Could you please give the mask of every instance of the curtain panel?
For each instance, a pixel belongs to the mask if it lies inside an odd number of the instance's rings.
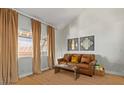
[[[17,46],[18,42],[16,41],[18,41],[17,36],[18,38],[18,13],[15,11],[11,9],[6,9],[0,8],[0,84],[10,84],[15,83],[18,79],[17,63]]]
[[[55,57],[55,29],[53,27],[49,26],[47,27],[48,29],[48,33],[47,31],[48,35],[48,64],[50,69],[52,69],[54,65]]]
[[[37,21],[32,19],[32,28],[33,42],[33,73],[36,74],[40,74],[41,72],[41,66],[40,68],[41,64],[41,57],[40,53],[41,55],[40,50],[41,52],[40,46],[41,32],[41,23]]]

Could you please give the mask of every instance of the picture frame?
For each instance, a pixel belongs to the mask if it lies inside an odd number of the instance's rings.
[[[71,38],[73,39],[68,39],[68,51],[78,51],[79,49],[79,45],[78,38]]]
[[[94,51],[95,50],[94,47],[95,46],[94,41],[94,35],[90,36],[82,37],[80,37],[80,50],[83,51]]]

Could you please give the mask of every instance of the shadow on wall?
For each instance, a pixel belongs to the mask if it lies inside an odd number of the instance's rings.
[[[117,61],[119,62],[112,62],[106,57],[100,55],[96,55],[97,64],[100,64],[104,66],[106,73],[117,74],[115,75],[120,75],[124,76],[124,62],[122,65],[122,62]]]

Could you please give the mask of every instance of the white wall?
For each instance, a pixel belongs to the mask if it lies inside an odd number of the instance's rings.
[[[63,32],[63,36],[64,37],[60,38],[62,43],[58,50],[62,49],[61,54],[62,57],[64,54],[65,53],[92,53],[96,54],[96,57],[99,63],[104,65],[106,72],[107,72],[120,75],[124,75],[124,40],[123,42],[124,38],[124,9],[85,9],[78,18],[74,19],[69,25],[64,28]],[[95,51],[67,51],[67,39],[72,38],[79,38],[85,36],[91,36],[89,35],[94,35],[95,37]],[[57,43],[60,44],[60,42]]]
[[[62,43],[63,36],[63,32],[61,31],[55,30],[55,64],[59,63],[57,61],[58,58],[61,58],[62,54],[62,49],[63,41]]]

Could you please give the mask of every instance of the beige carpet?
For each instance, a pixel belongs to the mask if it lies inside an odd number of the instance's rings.
[[[84,75],[80,75],[80,77],[76,80],[74,80],[73,73],[73,72],[66,71],[62,70],[61,72],[55,74],[54,71],[55,70],[49,70],[47,71],[41,73],[43,74],[38,75],[34,75],[23,78],[19,80],[16,84],[19,85],[124,85],[124,77],[119,76],[111,75],[108,74],[103,77],[99,76],[95,76],[91,77]]]

